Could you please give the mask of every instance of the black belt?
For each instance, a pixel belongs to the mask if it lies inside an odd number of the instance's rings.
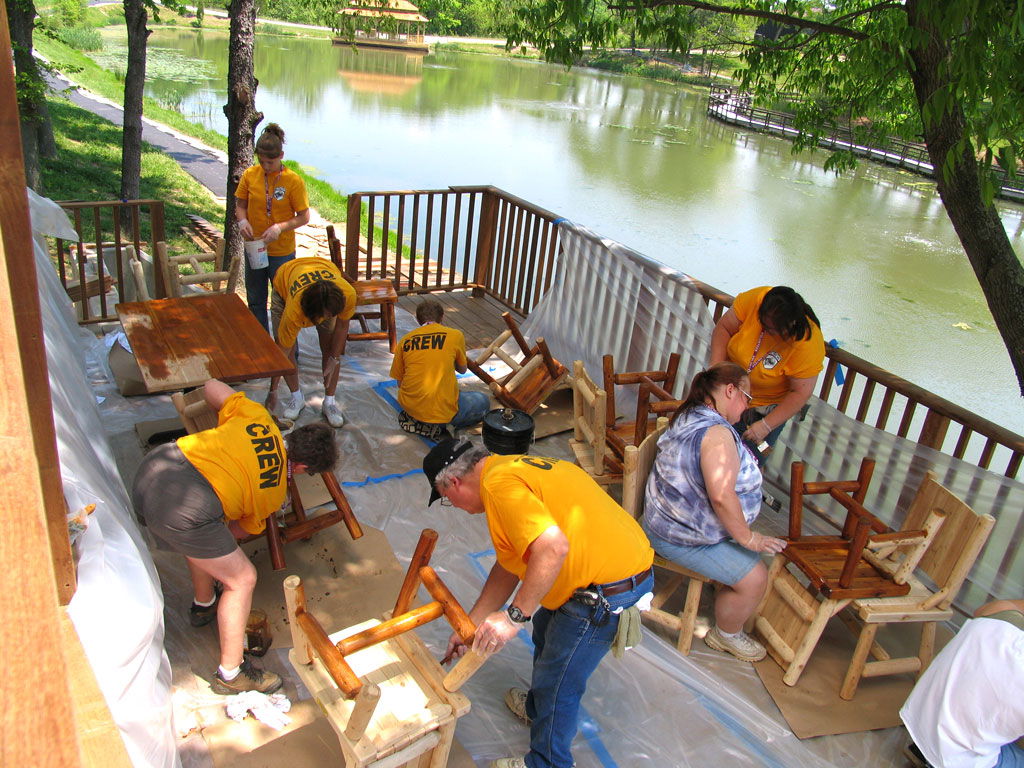
[[[610,583],[597,585],[592,585],[591,589],[597,589],[606,597],[614,596],[620,594],[633,590],[644,581],[652,574],[652,568],[648,568],[647,570],[628,578]]]

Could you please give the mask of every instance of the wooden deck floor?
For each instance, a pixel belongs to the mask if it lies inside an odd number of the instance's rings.
[[[399,307],[413,314],[417,305],[429,296],[440,302],[445,309],[444,324],[462,331],[465,337],[467,349],[476,349],[486,346],[507,327],[500,316],[509,309],[489,296],[474,298],[469,290],[426,294],[410,294],[400,297],[398,303]],[[513,313],[517,320],[523,319]]]

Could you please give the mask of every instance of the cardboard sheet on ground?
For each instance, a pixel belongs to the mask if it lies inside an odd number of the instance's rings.
[[[841,622],[834,618],[828,626],[796,686],[792,687],[783,684],[781,667],[769,657],[753,666],[793,732],[798,738],[805,739],[819,736],[852,733],[901,726],[899,710],[913,687],[916,678],[910,674],[904,674],[862,679],[852,701],[845,701],[839,697],[839,691],[855,646],[855,638]],[[909,653],[919,639],[920,625],[893,625],[880,629],[879,640],[887,647],[906,648]],[[950,634],[940,627],[936,644],[938,650],[947,642]]]

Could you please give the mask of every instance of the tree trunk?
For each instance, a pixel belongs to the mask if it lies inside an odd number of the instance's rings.
[[[32,0],[9,0],[6,6],[11,39],[13,56],[18,82],[18,99],[22,146],[24,159],[26,182],[35,192],[42,193],[43,189],[40,161],[41,157],[53,157],[57,154],[50,117],[45,98],[47,87],[32,53],[35,10]]]
[[[228,120],[228,172],[226,198],[227,202],[225,216],[226,262],[242,251],[242,239],[235,222],[234,209],[234,193],[242,174],[252,164],[254,145],[254,129],[263,118],[263,114],[255,110],[255,96],[258,84],[254,76],[253,57],[256,16],[255,0],[231,0],[229,12],[230,24],[229,59],[227,101],[224,110]]]
[[[1013,248],[993,203],[986,203],[981,184],[980,169],[971,144],[968,140],[947,168],[950,153],[965,137],[965,115],[956,102],[944,114],[928,117],[927,107],[935,93],[947,85],[945,66],[950,53],[947,43],[938,34],[928,19],[927,2],[911,0],[907,4],[909,25],[921,31],[921,44],[910,51],[913,66],[910,71],[916,98],[921,109],[925,143],[936,174],[937,188],[945,208],[980,284],[997,327],[1007,349],[1023,396],[1024,391],[1024,267]]]
[[[128,56],[124,87],[122,153],[120,196],[124,200],[136,199],[140,196],[143,96],[145,83],[147,38],[150,33],[146,26],[148,17],[143,0],[123,0],[128,40]]]

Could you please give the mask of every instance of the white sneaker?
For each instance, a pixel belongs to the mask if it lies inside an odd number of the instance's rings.
[[[733,637],[725,637],[716,626],[710,629],[704,638],[705,643],[712,649],[729,653],[743,661],[754,662],[762,660],[766,655],[766,650],[763,645],[742,631]]]
[[[345,419],[340,408],[336,402],[328,402],[324,401],[322,408],[322,413],[325,419],[331,427],[338,428],[343,427],[345,423]]]
[[[489,768],[527,768],[525,761],[523,757],[510,757],[506,758],[501,758],[493,761],[489,764]]]
[[[282,411],[282,415],[285,420],[293,422],[296,420],[303,409],[305,404],[302,399],[296,400],[292,398],[289,398]]]
[[[528,715],[526,711],[526,702],[528,694],[526,690],[519,688],[509,688],[505,694],[504,701],[509,710],[522,722],[528,726],[532,726],[532,720]],[[507,758],[513,760],[519,758]]]

